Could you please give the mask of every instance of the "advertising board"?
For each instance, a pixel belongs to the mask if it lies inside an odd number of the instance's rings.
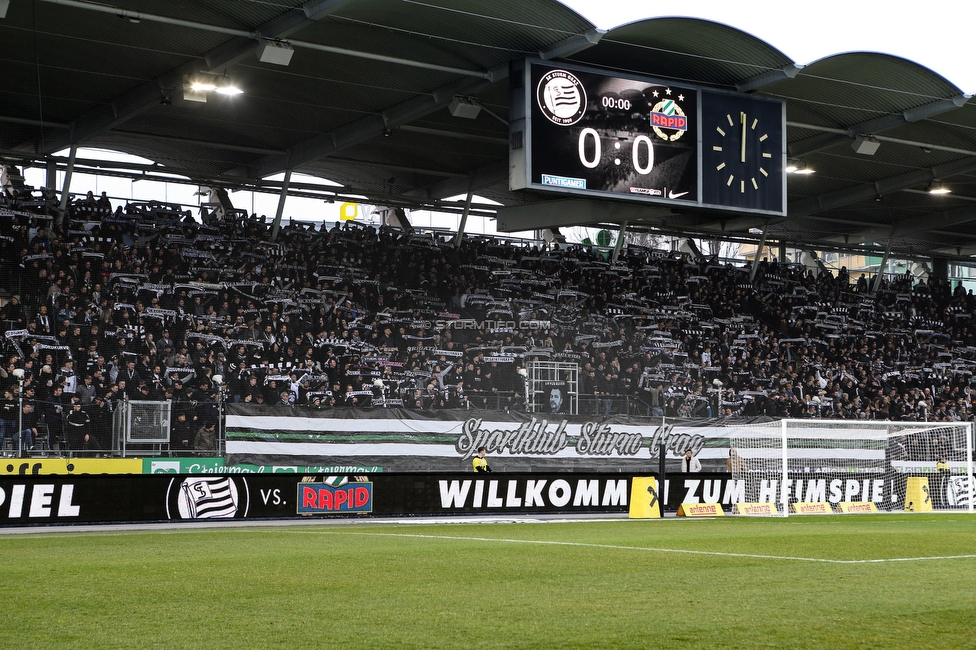
[[[183,520],[289,518],[316,516],[366,516],[524,513],[627,512],[631,477],[618,474],[551,474],[517,475],[434,474],[318,475],[280,473],[192,475],[152,474],[148,475],[22,476],[0,478],[0,526],[60,523],[139,522]]]
[[[628,513],[635,488],[650,509],[662,505],[665,512],[676,512],[680,505],[697,513],[718,514],[717,506],[727,513],[772,514],[767,508],[779,507],[781,488],[778,481],[736,479],[726,473],[669,474],[662,489],[653,473],[618,473],[540,472],[509,474],[444,473],[311,474],[268,472],[248,474],[28,475],[0,477],[0,525],[222,519],[289,518],[315,516],[390,516],[540,513]],[[786,492],[797,513],[830,513],[842,504],[857,503],[856,509],[902,510],[903,496],[898,480],[849,484],[838,478],[814,476],[790,481]]]

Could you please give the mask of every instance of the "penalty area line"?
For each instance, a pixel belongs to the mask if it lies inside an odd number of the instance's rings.
[[[384,533],[341,531],[288,531],[297,534],[348,535],[384,537],[426,539],[457,541],[487,542],[511,544],[544,545],[608,549],[617,550],[724,557],[792,561],[848,565],[859,564],[874,564],[898,562],[916,562],[941,560],[974,559],[976,554],[865,559],[838,559],[727,552],[657,547],[647,547],[547,540],[532,540],[505,538],[491,538],[467,536],[434,535],[399,533]]]

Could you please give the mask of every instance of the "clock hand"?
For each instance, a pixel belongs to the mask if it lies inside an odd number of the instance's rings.
[[[744,112],[740,112],[741,134],[741,162],[744,163],[746,162],[746,115]]]

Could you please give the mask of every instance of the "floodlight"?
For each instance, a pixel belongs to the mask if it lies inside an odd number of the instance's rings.
[[[213,77],[205,76],[201,76],[195,78],[190,81],[190,87],[193,91],[200,92],[210,92],[217,89],[217,83]]]
[[[216,88],[216,84],[212,82],[210,76],[190,75],[184,75],[183,82],[183,100],[189,102],[206,103],[207,100],[206,95],[207,92]]]
[[[936,195],[939,195],[951,193],[951,189],[950,189],[939,180],[933,180],[928,189],[928,193]]]
[[[794,169],[793,169],[792,173],[796,174],[805,175],[813,174],[815,170],[801,160],[798,160]]]
[[[216,83],[215,92],[219,94],[231,96],[242,94],[244,91],[232,84],[229,78],[225,76],[221,76],[216,79]]]

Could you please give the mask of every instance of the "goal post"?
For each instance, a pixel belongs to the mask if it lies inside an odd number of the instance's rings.
[[[803,512],[945,511],[973,511],[976,479],[973,474],[974,425],[967,422],[897,422],[786,419],[760,423],[729,425],[730,463],[734,481],[743,481],[747,502],[775,503],[780,517]]]

